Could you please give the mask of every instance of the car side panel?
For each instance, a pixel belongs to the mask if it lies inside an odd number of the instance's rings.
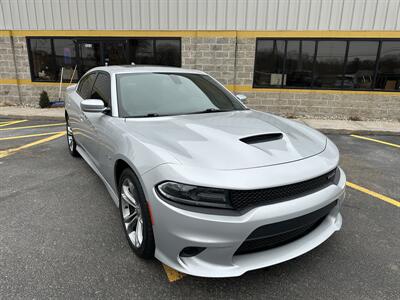
[[[76,142],[80,145],[82,143],[81,139],[81,135],[79,135],[79,133],[81,129],[81,122],[80,115],[81,117],[80,103],[82,99],[81,98],[77,93],[76,91],[77,85],[73,85],[75,86],[68,87],[66,92],[65,101],[65,110],[67,111],[69,119],[69,123],[74,133],[74,137]]]

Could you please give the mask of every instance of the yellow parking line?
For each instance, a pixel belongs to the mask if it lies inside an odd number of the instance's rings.
[[[5,128],[1,128],[0,131],[11,130],[27,129],[34,128],[50,127],[54,126],[58,126],[65,125],[65,123],[54,123],[50,124],[45,124],[37,125],[27,126],[15,127]]]
[[[378,193],[367,189],[351,182],[347,181],[346,184],[348,186],[354,189],[367,194],[378,199],[386,202],[398,207],[400,207],[400,202],[398,201],[381,194]]]
[[[350,134],[350,136],[361,139],[371,141],[382,144],[398,148],[400,148],[400,145],[396,144],[383,141],[375,139],[362,136],[352,134],[351,136]]]
[[[26,120],[15,120],[13,121],[1,122],[0,125],[0,127],[3,127],[11,125],[20,123],[28,121]]]
[[[17,136],[6,137],[0,138],[0,141],[6,140],[10,140],[26,138],[42,136],[51,135],[61,133],[64,131],[59,131],[57,132],[50,132],[37,134],[33,134]]]
[[[165,271],[168,278],[169,282],[174,282],[183,278],[185,275],[175,270],[164,264],[163,263],[163,267]]]
[[[60,132],[49,137],[32,142],[16,148],[7,149],[7,150],[0,151],[0,158],[3,158],[13,154],[24,149],[26,149],[33,146],[48,142],[52,140],[56,139],[66,134],[66,132]]]

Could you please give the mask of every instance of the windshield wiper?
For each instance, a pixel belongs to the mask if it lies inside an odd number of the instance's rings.
[[[230,110],[224,110],[213,108],[209,108],[202,111],[199,111],[190,113],[190,114],[194,114],[209,113],[223,112],[232,111]]]
[[[131,116],[125,118],[138,118],[153,117],[157,117],[161,116],[160,114],[156,113],[149,113],[145,115]]]

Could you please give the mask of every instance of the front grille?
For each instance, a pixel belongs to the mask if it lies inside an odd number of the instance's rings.
[[[280,222],[262,226],[253,231],[237,250],[234,255],[244,254],[267,250],[273,248],[289,243],[304,236],[316,228],[325,218],[336,205],[338,201],[334,201],[328,205],[318,210],[303,216]]]
[[[280,202],[285,201],[318,191],[337,181],[336,175],[340,173],[336,169],[318,177],[305,181],[293,184],[277,187],[253,190],[230,190],[230,199],[232,207],[237,210],[243,210],[258,206]]]

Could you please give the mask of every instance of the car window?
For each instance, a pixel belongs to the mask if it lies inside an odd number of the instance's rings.
[[[91,73],[83,78],[80,82],[78,88],[78,94],[84,99],[90,99],[93,85],[96,78],[97,73]]]
[[[104,101],[105,107],[110,107],[111,101],[111,84],[110,77],[108,74],[104,73],[99,73],[93,86],[90,98],[93,99],[99,99]]]

